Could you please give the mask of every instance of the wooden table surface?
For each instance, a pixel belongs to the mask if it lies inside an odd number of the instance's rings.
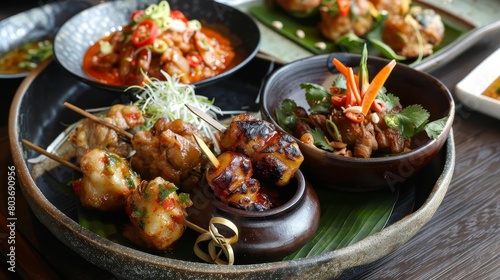
[[[356,277],[358,279],[499,279],[500,273],[500,121],[464,107],[455,98],[457,106],[454,127],[456,158],[455,171],[447,193],[441,205],[430,221],[408,242],[386,257],[366,267],[367,271]],[[63,245],[41,224],[34,218],[19,189],[16,198],[16,206],[18,218],[17,231],[17,274],[9,273],[5,261],[0,269],[0,279],[114,279],[113,275],[92,265]],[[500,46],[500,33],[481,41],[447,65],[430,73],[440,79],[453,92],[456,83],[464,77],[483,59]],[[0,178],[3,186],[7,186],[7,167],[13,165],[10,155],[5,117],[2,113],[0,132]],[[0,248],[5,255],[7,235],[4,218],[0,217]],[[20,81],[8,82],[0,81],[4,95],[14,91]],[[6,204],[6,189],[0,192],[0,212],[5,216]],[[61,258],[70,263],[79,264],[72,267],[57,265]],[[41,247],[45,248],[43,257],[39,252]],[[2,100],[2,111],[5,106],[5,100]]]

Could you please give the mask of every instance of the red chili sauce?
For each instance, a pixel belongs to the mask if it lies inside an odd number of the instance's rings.
[[[128,25],[123,29],[104,37],[89,48],[84,57],[83,68],[86,73],[97,81],[107,84],[120,86],[143,85],[144,77],[143,73],[161,80],[166,80],[165,76],[161,73],[160,69],[171,75],[177,74],[183,83],[192,83],[212,77],[230,69],[236,64],[236,55],[229,39],[217,31],[204,27],[200,30],[207,38],[197,40],[194,34],[190,34],[190,39],[183,43],[178,42],[183,35],[176,34],[172,36],[161,33],[157,38],[165,38],[170,46],[173,42],[174,47],[164,47],[163,52],[157,52],[152,44],[144,47],[137,47],[128,40],[124,40],[131,32],[127,31]],[[211,42],[209,46],[210,52],[205,53],[208,59],[202,59],[203,54],[196,43],[205,40]],[[113,48],[113,52],[103,55],[101,51],[100,41],[109,41]],[[206,62],[211,56],[216,61],[211,65]]]

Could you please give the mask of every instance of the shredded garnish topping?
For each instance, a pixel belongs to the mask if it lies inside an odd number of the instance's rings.
[[[164,117],[172,121],[176,119],[181,119],[186,122],[191,123],[206,135],[215,140],[214,132],[211,126],[190,111],[184,104],[188,104],[198,108],[211,116],[217,120],[217,114],[223,114],[222,110],[213,104],[215,100],[211,100],[204,96],[196,95],[193,85],[181,83],[176,75],[171,76],[162,71],[166,79],[165,81],[154,78],[145,77],[146,82],[143,86],[134,85],[126,89],[137,89],[140,91],[135,95],[139,99],[135,104],[144,112],[146,119],[146,129],[151,128],[159,118]]]

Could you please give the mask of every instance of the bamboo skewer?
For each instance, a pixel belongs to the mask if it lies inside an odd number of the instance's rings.
[[[64,102],[64,105],[68,108],[92,120],[98,123],[108,127],[114,130],[118,133],[132,140],[133,136],[134,135],[98,117],[83,110],[78,107],[71,104],[72,103]]]
[[[81,172],[81,169],[77,166],[68,161],[48,152],[44,149],[38,146],[27,140],[23,139],[22,140],[22,141],[25,145],[34,150],[58,162],[68,167],[69,167],[78,172]]]
[[[213,127],[220,132],[224,132],[226,129],[226,127],[221,124],[210,116],[198,108],[195,107],[188,104],[184,104],[191,112],[199,117],[205,121]]]
[[[25,145],[34,150],[60,163],[68,167],[69,167],[78,172],[83,173],[81,169],[77,166],[68,161],[61,158],[53,154],[48,152],[44,149],[29,141],[24,139],[22,139],[22,141]],[[207,233],[208,231],[204,229],[193,223],[186,220],[186,226],[187,226],[196,231],[200,233]]]
[[[197,239],[194,249],[196,255],[207,262],[213,262],[217,264],[230,265],[234,264],[234,253],[230,245],[234,243],[238,240],[238,231],[236,226],[230,221],[221,217],[213,217],[209,223],[209,231],[193,223],[186,219],[184,220],[184,224],[189,228],[196,231],[201,234]],[[27,140],[22,139],[23,143],[30,148],[64,165],[69,167],[78,172],[82,173],[81,168],[51,153]],[[214,224],[216,223],[224,225],[232,229],[235,235],[229,238],[227,238],[219,233]],[[209,246],[209,254],[205,253],[200,248],[198,244],[205,241],[210,241]],[[208,147],[202,140],[197,137],[197,143],[202,143],[218,164],[217,158],[213,155]],[[228,260],[226,261],[220,259],[220,253],[224,253]],[[216,253],[216,247],[222,248],[222,252]]]

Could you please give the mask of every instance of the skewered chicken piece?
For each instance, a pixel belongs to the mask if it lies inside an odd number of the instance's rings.
[[[285,186],[294,175],[304,158],[295,140],[289,135],[276,131],[273,125],[265,121],[256,118],[249,114],[242,114],[233,118],[229,126],[221,136],[220,145],[222,151],[235,151],[249,157],[254,167],[256,176],[260,179],[279,186]]]
[[[127,202],[126,211],[132,224],[125,228],[124,233],[125,237],[134,243],[154,250],[163,251],[171,249],[175,242],[181,237],[185,230],[187,213],[186,208],[192,204],[191,200],[186,196],[176,194],[177,187],[172,183],[158,177],[149,182],[143,180],[135,191],[128,197]]]
[[[189,192],[192,188],[198,184],[201,176],[201,169],[203,161],[202,154],[192,135],[197,135],[208,142],[209,140],[204,137],[201,132],[192,125],[179,119],[171,122],[164,118],[160,118],[150,130],[137,132],[132,138],[132,142],[135,152],[131,159],[131,166],[140,174],[143,179],[150,180],[157,177],[161,177],[173,183],[185,192]]]
[[[129,142],[122,138],[116,131],[94,121],[90,119],[86,119],[83,123],[79,125],[68,140],[74,145],[77,150],[77,157],[80,162],[81,157],[86,154],[88,150],[96,148],[101,148],[117,154],[122,157],[127,157],[133,149]],[[129,106],[119,104],[111,107],[106,116],[103,120],[125,130],[133,129],[140,126],[144,123],[144,119],[140,110],[137,106],[133,105]]]
[[[78,195],[83,206],[104,211],[115,211],[122,210],[125,206],[126,199],[134,190],[140,182],[140,178],[130,167],[127,161],[118,155],[102,149],[93,149],[83,156],[80,165],[81,172],[83,173],[83,177],[73,182],[72,186],[76,194]]]
[[[226,204],[234,207],[251,211],[262,211],[270,208],[270,202],[267,196],[260,192],[260,182],[253,178],[253,169],[252,164],[249,158],[239,153],[230,151],[220,154],[217,158],[220,164],[217,166],[213,165],[206,171],[206,178],[216,197]]]
[[[194,139],[194,135],[201,137],[210,145],[212,140],[206,137],[192,124],[186,123],[179,119],[170,122],[165,118],[158,119],[151,129],[147,131],[139,131],[135,134],[132,134],[111,123],[101,120],[77,107],[68,103],[64,105],[90,119],[98,121],[108,132],[123,135],[131,140],[131,147],[135,152],[131,159],[131,166],[140,174],[143,179],[150,180],[159,176],[175,184],[185,192],[189,192],[192,188],[198,184],[201,176],[201,168],[203,159],[200,151]]]
[[[186,193],[177,194],[175,185],[158,177],[148,183],[143,180],[127,198],[125,209],[132,224],[125,227],[124,234],[134,243],[158,250],[168,250],[182,235],[186,226],[202,234],[197,239],[194,250],[196,255],[207,262],[230,265],[234,263],[234,253],[230,245],[238,241],[238,229],[232,222],[221,217],[215,217],[210,220],[210,229],[206,230],[186,220],[187,213],[186,208],[192,205],[192,201]],[[83,172],[80,168],[64,159],[50,153],[27,140],[21,140],[27,146],[54,160],[79,172]],[[222,224],[232,230],[234,235],[228,238],[218,232],[213,224]],[[208,245],[209,255],[200,249],[198,243],[211,240]],[[227,256],[227,261],[219,259],[221,255]],[[222,246],[220,253],[216,250]]]
[[[356,0],[352,2],[349,14],[345,15],[341,15],[339,12],[335,13],[333,12],[338,10],[336,6],[336,1],[327,1],[320,9],[321,21],[318,27],[322,35],[328,39],[334,41],[342,36],[351,32],[361,37],[369,31],[372,25],[373,19],[370,13],[370,3],[366,0]]]

